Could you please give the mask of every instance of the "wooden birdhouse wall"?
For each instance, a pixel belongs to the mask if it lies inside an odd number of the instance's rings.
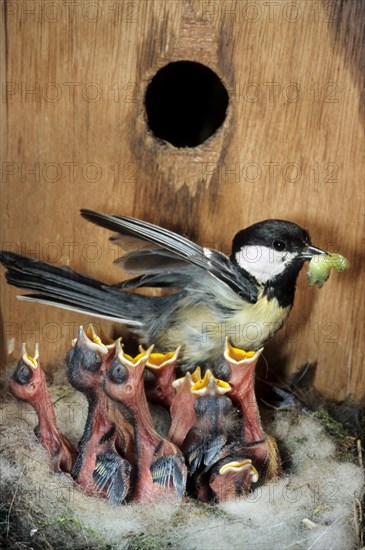
[[[288,374],[307,361],[318,361],[315,387],[329,398],[362,397],[364,385],[363,346],[364,279],[360,272],[363,265],[364,109],[363,105],[365,5],[360,1],[279,0],[275,2],[248,1],[104,0],[73,2],[37,0],[4,1],[1,37],[2,74],[2,171],[1,190],[2,247],[75,269],[111,283],[121,279],[120,270],[112,264],[118,250],[108,241],[109,233],[84,221],[78,213],[81,207],[138,217],[177,231],[206,246],[215,246],[228,253],[233,235],[243,227],[266,218],[289,219],[309,229],[314,244],[344,254],[351,261],[351,269],[342,274],[333,273],[323,289],[309,288],[303,271],[300,277],[294,309],[286,326],[267,347],[265,354],[270,369]],[[183,60],[201,63],[216,73],[228,92],[229,102],[224,124],[208,139],[193,147],[177,147],[157,139],[148,126],[144,99],[147,86],[158,71],[169,63]],[[22,341],[28,342],[30,349],[39,341],[44,366],[63,358],[78,325],[86,321],[83,315],[16,300],[17,290],[7,285],[1,273],[2,334],[5,350],[0,357],[16,359]],[[110,322],[96,323],[110,329]]]

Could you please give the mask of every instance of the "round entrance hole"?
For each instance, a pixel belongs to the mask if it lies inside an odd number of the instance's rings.
[[[204,142],[221,126],[225,119],[229,100],[228,93],[222,82],[214,71],[202,64],[189,61],[179,61],[170,63],[158,71],[149,84],[145,96],[145,104],[148,126],[155,136],[170,143],[176,147],[194,147]]]

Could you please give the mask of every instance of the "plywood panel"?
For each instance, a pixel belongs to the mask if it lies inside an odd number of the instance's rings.
[[[287,326],[265,350],[271,368],[287,373],[307,361],[318,361],[316,386],[329,397],[362,396],[364,385],[363,348],[363,291],[362,265],[364,156],[362,88],[365,56],[363,41],[365,10],[362,2],[279,1],[275,2],[217,2],[161,0],[121,2],[112,1],[67,3],[19,0],[3,3],[2,129],[6,134],[2,147],[2,247],[33,255],[56,264],[66,264],[109,282],[118,280],[121,272],[111,263],[116,254],[104,230],[93,227],[79,217],[79,207],[136,216],[178,230],[202,244],[215,245],[228,253],[233,233],[252,222],[271,217],[290,219],[308,228],[316,245],[340,251],[351,260],[351,270],[341,275],[333,275],[323,289],[309,289],[304,277],[300,277],[295,307]],[[143,99],[148,80],[166,63],[183,59],[198,61],[214,69],[228,88],[230,103],[225,124],[212,138],[195,148],[179,149],[157,141],[147,129]],[[1,281],[3,341],[16,355],[21,341],[40,341],[44,361],[51,363],[64,354],[83,316],[15,301],[16,291]]]

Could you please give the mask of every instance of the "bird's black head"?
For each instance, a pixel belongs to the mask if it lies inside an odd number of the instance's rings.
[[[232,247],[231,260],[253,276],[257,281],[265,283],[281,275],[289,266],[295,266],[298,273],[305,260],[310,258],[314,250],[319,251],[310,247],[310,238],[308,232],[294,223],[282,220],[266,220],[257,223],[237,233],[233,241]]]
[[[296,279],[305,260],[310,258],[315,254],[320,254],[325,252],[311,245],[309,235],[307,231],[294,223],[282,220],[265,220],[240,231],[234,238],[232,246],[231,260],[243,269],[259,283],[264,284],[268,298],[275,296],[283,306],[291,305],[294,295]]]

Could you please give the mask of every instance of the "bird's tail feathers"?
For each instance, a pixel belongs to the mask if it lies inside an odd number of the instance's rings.
[[[119,290],[89,277],[80,274],[66,267],[53,266],[42,261],[12,252],[2,251],[0,255],[0,262],[7,268],[6,277],[8,283],[16,287],[32,291],[32,294],[19,296],[22,300],[34,301],[107,319],[137,327],[145,325],[151,320],[151,315],[158,315],[158,309],[157,301],[161,298],[142,296]],[[143,319],[140,318],[143,311]]]

